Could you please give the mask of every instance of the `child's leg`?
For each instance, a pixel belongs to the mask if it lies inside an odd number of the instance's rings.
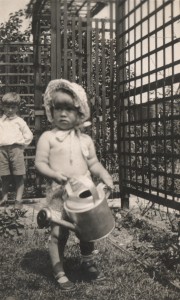
[[[15,182],[16,186],[16,200],[20,202],[21,202],[24,190],[24,179],[23,175],[14,175]]]
[[[69,235],[69,231],[65,227],[59,226],[55,224],[52,224],[51,229],[51,238],[49,242],[49,252],[53,270],[54,275],[58,282],[61,288],[62,289],[67,291],[75,289],[74,288],[74,284],[68,280],[68,279],[65,274],[63,265],[64,257],[64,251],[67,241]]]
[[[22,203],[21,203],[24,190],[24,178],[25,170],[24,151],[24,147],[21,145],[13,144],[9,150],[9,154],[11,170],[12,174],[14,177],[14,179],[16,187],[16,202],[15,207],[19,209],[22,208]]]
[[[86,242],[80,241],[80,248],[82,256],[82,269],[84,273],[84,275],[88,277],[88,279],[102,280],[105,278],[103,273],[98,271],[96,265],[94,255],[93,253],[94,249],[94,243],[92,242]]]
[[[90,256],[94,255],[92,253],[94,250],[94,243],[92,242],[85,242],[80,240],[80,248],[82,256]]]
[[[2,184],[2,201],[0,202],[1,204],[5,203],[8,199],[9,186],[10,184],[11,176],[9,175],[5,176],[1,176]]]
[[[67,229],[63,228],[60,226],[53,223],[51,227],[51,238],[49,242],[49,251],[52,265],[54,274],[55,276],[60,272],[64,272],[63,266],[64,254],[65,245],[66,245],[68,237],[69,234]]]

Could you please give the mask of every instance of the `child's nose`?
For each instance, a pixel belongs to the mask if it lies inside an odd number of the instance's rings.
[[[61,115],[66,115],[66,111],[67,112],[65,109],[61,109]]]

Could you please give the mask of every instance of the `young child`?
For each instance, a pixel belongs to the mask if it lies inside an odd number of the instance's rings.
[[[24,189],[24,180],[25,170],[24,153],[24,148],[30,144],[32,140],[33,135],[26,123],[22,118],[17,115],[18,108],[20,101],[20,95],[14,92],[10,92],[5,94],[2,98],[2,108],[4,113],[0,119],[0,174],[2,182],[2,199],[0,205],[8,204],[8,194],[11,177],[13,175],[16,187],[16,197],[15,206],[18,210],[22,208],[22,197]],[[13,203],[13,201],[9,201],[9,203]]]
[[[46,177],[52,179],[51,188],[52,195],[49,201],[49,206],[58,209],[62,209],[63,203],[63,199],[64,186],[69,178],[76,178],[84,176],[90,177],[90,173],[99,177],[109,188],[113,188],[113,182],[111,177],[98,160],[96,154],[94,144],[92,140],[88,135],[81,133],[80,128],[89,117],[90,113],[86,94],[83,88],[79,85],[63,79],[57,79],[51,81],[48,85],[44,97],[44,103],[48,120],[53,123],[53,129],[43,133],[38,142],[35,163],[37,170]],[[68,237],[68,229],[53,223],[51,226],[51,238],[49,242],[49,251],[55,278],[59,284],[61,289],[69,291],[74,289],[74,285],[65,275],[63,267],[63,262],[64,250]],[[82,268],[88,278],[100,280],[104,277],[97,269],[93,257],[94,243],[88,242],[80,241],[80,248],[82,256]],[[68,220],[65,210],[63,212],[63,219]]]

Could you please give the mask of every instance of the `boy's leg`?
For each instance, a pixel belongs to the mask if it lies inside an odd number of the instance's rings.
[[[0,147],[0,174],[2,182],[2,199],[0,203],[0,205],[4,205],[7,202],[8,198],[9,187],[11,178],[11,174],[9,164],[9,162],[8,147],[2,146],[4,147]]]
[[[15,182],[16,186],[16,200],[19,202],[23,201],[22,200],[22,198],[24,190],[24,179],[23,175],[14,175]]]
[[[24,178],[25,170],[24,151],[24,147],[20,145],[14,144],[13,144],[9,150],[9,156],[11,164],[11,170],[12,174],[14,177],[14,179],[16,187],[16,199],[15,208],[17,209],[21,209],[22,207],[22,198],[24,190]]]
[[[97,270],[93,250],[94,252],[94,243],[92,242],[88,242],[80,241],[80,247],[82,258],[82,270],[87,279],[102,280],[105,278],[103,273]]]
[[[55,225],[57,224],[52,224],[51,227],[51,235],[49,243],[49,252],[53,270],[54,276],[57,280],[58,284],[59,284],[61,289],[67,291],[74,290],[74,284],[68,280],[68,279],[65,274],[63,265],[64,257],[64,251],[67,241],[69,235],[69,231],[65,228],[61,226]]]
[[[9,188],[11,177],[12,176],[9,175],[5,176],[1,176],[2,184],[2,202],[1,200],[0,205],[4,204],[8,200],[8,196]]]

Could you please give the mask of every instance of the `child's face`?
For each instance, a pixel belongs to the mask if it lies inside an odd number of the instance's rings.
[[[7,117],[11,117],[15,116],[18,110],[18,105],[13,103],[4,103],[3,105],[3,109],[4,113]]]
[[[65,93],[61,91],[59,91],[54,94],[54,99],[53,104],[54,102],[53,113],[53,118],[55,126],[61,130],[68,130],[74,128],[78,123],[78,111],[76,107],[74,106],[72,97],[68,94]]]

